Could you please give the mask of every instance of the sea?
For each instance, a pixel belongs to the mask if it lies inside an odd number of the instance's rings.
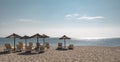
[[[104,39],[101,38],[99,39],[67,39],[66,41],[66,45],[73,44],[75,46],[120,46],[120,38],[102,38]],[[49,42],[51,46],[57,46],[57,45],[59,42],[64,43],[64,40],[57,38],[47,38],[46,37],[45,42]],[[10,43],[12,46],[14,43],[14,39],[12,38],[0,38],[0,46],[4,46],[6,42],[7,43]],[[34,43],[34,46],[36,44],[37,40],[36,38],[30,38],[32,39],[27,39],[27,43],[32,42]],[[25,43],[25,40],[23,39],[16,38],[16,44],[18,44],[18,42],[22,42]],[[42,45],[43,43],[43,39],[41,38],[39,38],[39,41]]]

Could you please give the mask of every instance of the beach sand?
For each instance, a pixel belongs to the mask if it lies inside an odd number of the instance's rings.
[[[120,62],[120,47],[106,47],[90,46],[79,46],[74,47],[74,50],[65,50],[67,51],[60,50],[56,50],[56,47],[50,47],[50,49],[44,51],[46,52],[38,54],[33,52],[32,54],[27,54],[29,55],[24,54],[20,54],[21,52],[14,53],[4,54],[0,54],[0,62]],[[3,51],[3,47],[1,47],[0,50],[0,52]]]

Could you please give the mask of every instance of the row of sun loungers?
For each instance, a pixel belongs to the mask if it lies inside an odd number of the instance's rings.
[[[45,45],[40,45],[40,43],[36,43],[36,46],[34,47],[32,42],[29,42],[29,45],[25,45],[21,42],[19,42],[16,46],[15,51],[18,52],[25,51],[25,53],[31,53],[31,51],[38,51],[36,52],[41,53],[45,52],[45,48],[48,49],[50,48],[50,44],[47,42],[46,41]],[[13,46],[12,48],[10,44],[5,44],[6,49],[3,50],[6,52],[10,52],[14,50]],[[61,50],[65,49],[62,45],[62,43],[58,43],[58,45],[57,50]],[[74,46],[72,45],[74,44],[70,44],[67,49],[71,49],[72,50]]]
[[[64,50],[68,49],[73,50],[73,46],[74,48],[73,44],[70,44],[67,49],[65,46],[62,46],[62,43],[58,43],[58,47],[57,50]]]
[[[40,52],[42,51],[43,53],[44,49],[46,48],[43,45],[40,45],[40,44],[35,47],[34,47],[32,42],[29,43],[28,47],[27,45],[23,45],[23,43],[22,42],[19,42],[19,44],[17,44],[15,50],[17,52],[25,51],[25,52],[31,52],[32,50],[35,50]],[[6,49],[4,49],[5,52],[10,52],[14,50],[14,48],[10,44],[5,44]],[[49,46],[47,46],[47,49]],[[47,44],[48,45],[48,44]]]

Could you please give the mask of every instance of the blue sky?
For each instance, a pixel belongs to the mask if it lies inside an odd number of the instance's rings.
[[[15,33],[22,35],[26,34],[27,35],[32,35],[36,33],[45,34],[46,34],[53,37],[57,37],[61,36],[65,34],[71,37],[77,38],[86,37],[120,37],[120,11],[120,0],[0,0],[0,36],[3,37],[8,35],[14,32]]]

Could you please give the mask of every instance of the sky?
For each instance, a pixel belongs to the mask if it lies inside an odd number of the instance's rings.
[[[111,37],[120,37],[120,11],[120,0],[0,0],[0,37],[4,37],[14,33],[21,35],[21,36],[26,35],[32,35],[37,33],[41,34],[45,34],[50,36],[53,37],[61,37],[62,35],[66,35],[73,38],[89,38]]]

